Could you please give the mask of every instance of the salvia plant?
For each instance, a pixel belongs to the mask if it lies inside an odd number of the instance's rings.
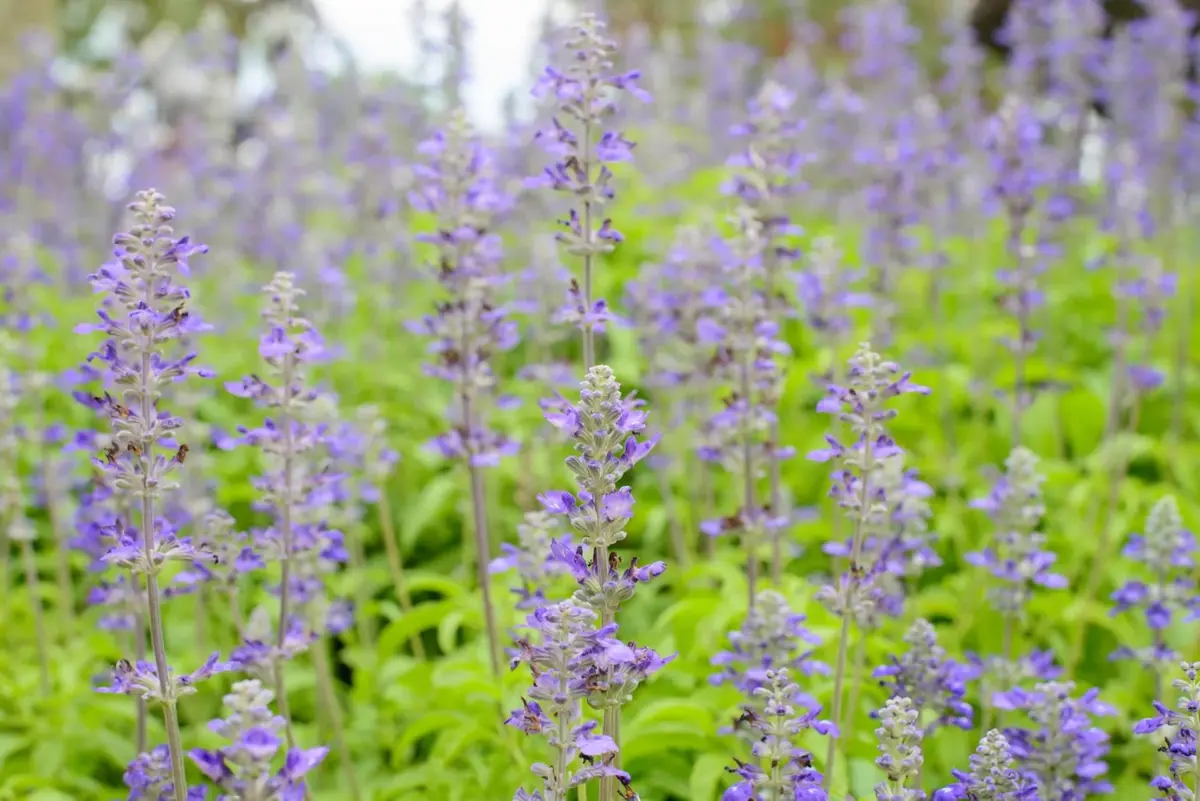
[[[114,236],[114,259],[89,277],[96,291],[105,293],[106,303],[98,312],[100,324],[78,326],[78,333],[102,332],[107,338],[89,358],[102,364],[105,383],[116,391],[89,397],[92,406],[108,414],[113,432],[105,453],[92,461],[109,476],[112,488],[136,502],[136,528],[133,519],[118,519],[110,536],[114,544],[102,559],[130,570],[134,579],[145,583],[147,616],[153,661],[119,661],[112,672],[112,683],[102,691],[140,697],[161,707],[166,730],[172,793],[176,801],[189,798],[177,709],[179,699],[196,691],[195,684],[223,668],[216,653],[192,673],[175,673],[168,663],[162,616],[160,576],[170,562],[198,562],[213,557],[197,550],[190,538],[178,536],[161,509],[166,493],[177,487],[171,476],[185,459],[189,446],[173,439],[182,422],[160,406],[166,388],[175,380],[191,376],[212,376],[211,372],[193,366],[196,354],[175,352],[176,341],[199,322],[188,309],[189,290],[175,283],[177,275],[188,273],[188,259],[206,248],[175,236],[171,223],[176,212],[157,191],[147,189],[129,206],[134,222],[128,231]]]
[[[340,534],[306,512],[331,476],[318,464],[327,448],[328,427],[309,423],[306,412],[319,397],[319,391],[308,382],[307,369],[327,356],[324,340],[311,322],[300,315],[300,301],[304,294],[291,273],[280,272],[264,287],[265,307],[262,314],[266,329],[259,341],[259,353],[269,378],[252,375],[226,386],[232,394],[253,399],[272,414],[257,427],[239,426],[237,443],[260,450],[268,470],[255,483],[262,495],[257,507],[271,515],[270,525],[254,534],[261,558],[280,565],[276,612],[272,620],[264,610],[246,622],[241,645],[232,654],[239,667],[257,672],[274,687],[289,749],[296,744],[287,693],[284,665],[309,648],[330,621],[314,618],[306,607],[323,604],[324,588],[312,573],[322,560],[341,561]]]
[[[620,131],[605,128],[617,108],[617,96],[624,92],[648,103],[650,95],[638,86],[639,71],[617,72],[613,61],[616,43],[607,36],[607,23],[592,14],[583,14],[562,46],[568,55],[563,67],[548,66],[533,89],[535,96],[552,98],[555,109],[552,126],[537,133],[537,139],[553,161],[538,177],[527,180],[528,187],[543,187],[575,197],[558,237],[568,253],[582,260],[582,275],[571,283],[567,303],[561,310],[561,320],[578,326],[582,332],[584,367],[589,368],[596,363],[595,338],[614,318],[605,300],[594,296],[595,273],[598,257],[611,252],[623,237],[602,210],[613,197],[611,164],[632,160],[633,143]]]

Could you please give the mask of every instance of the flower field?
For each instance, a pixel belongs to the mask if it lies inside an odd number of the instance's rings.
[[[965,19],[919,43],[901,1],[855,0],[832,32],[797,17],[790,52],[776,61],[711,29],[684,42],[611,27],[591,12],[545,27],[529,83],[499,131],[481,128],[455,103],[470,73],[448,74],[449,90],[386,76],[322,72],[296,45],[271,52],[274,86],[244,112],[219,78],[237,44],[209,20],[154,58],[136,53],[79,76],[40,43],[0,97],[0,801],[80,799],[696,801],[1196,799],[1200,781],[1200,566],[1191,527],[1200,519],[1200,272],[1200,122],[1187,16],[1174,0],[1146,2],[1147,16],[1107,32],[1099,0],[1017,0],[1007,18],[1008,60],[984,53]],[[810,59],[818,41],[841,38],[844,64]]]

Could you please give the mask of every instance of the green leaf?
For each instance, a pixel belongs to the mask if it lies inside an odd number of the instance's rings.
[[[728,763],[722,756],[714,754],[704,754],[695,761],[689,780],[689,787],[688,800],[693,801],[710,801],[717,797],[721,779],[725,774]]]

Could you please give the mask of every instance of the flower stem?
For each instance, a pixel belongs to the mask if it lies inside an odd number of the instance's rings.
[[[1120,499],[1120,490],[1128,468],[1128,455],[1123,447],[1120,453],[1114,455],[1108,483],[1108,490],[1095,552],[1080,602],[1089,607],[1095,597],[1109,556],[1112,524],[1115,518]],[[1126,337],[1128,312],[1128,300],[1122,300],[1118,305],[1118,342],[1114,364],[1114,374],[1104,442],[1111,445],[1122,431],[1120,408],[1128,389],[1126,381],[1127,361]],[[1083,652],[1088,626],[1087,621],[1081,621],[1076,630],[1066,668],[1066,677],[1073,678]],[[1136,431],[1140,416],[1140,396],[1135,393],[1128,427],[1130,431]]]
[[[859,569],[858,565],[865,536],[865,523],[870,510],[870,478],[874,466],[873,449],[873,438],[875,433],[868,428],[863,437],[863,455],[862,468],[849,567],[850,583],[856,582]],[[839,636],[838,653],[834,684],[832,720],[840,726],[843,712],[842,697],[851,625],[851,609],[845,607],[842,611],[843,620]],[[830,737],[824,769],[826,787],[831,780],[836,754],[836,738]],[[873,412],[868,410],[868,416]]]
[[[280,404],[279,425],[283,434],[282,475],[277,500],[282,551],[281,558],[281,579],[279,603],[279,616],[276,634],[276,651],[272,660],[273,675],[278,706],[284,721],[286,738],[289,749],[294,748],[296,744],[286,689],[283,661],[283,654],[289,624],[290,604],[291,563],[293,548],[293,536],[292,513],[295,451],[292,410],[294,376],[295,368],[294,353],[289,351],[283,358],[281,374],[281,385],[283,396]]]
[[[413,606],[408,587],[401,553],[395,530],[386,486],[381,486],[376,508],[395,594],[402,611],[407,615],[412,612]],[[421,660],[425,660],[425,651],[419,634],[413,633],[409,640],[414,656]]]
[[[156,529],[157,525],[153,489],[150,483],[154,457],[152,451],[154,443],[151,422],[157,417],[151,400],[155,391],[152,385],[151,343],[147,341],[142,351],[139,394],[141,405],[141,419],[143,434],[140,450],[142,487],[141,492],[143,548],[146,567],[147,604],[152,648],[159,681],[169,748],[175,801],[187,801],[187,787],[179,727],[175,707],[174,693],[166,656],[158,583],[154,558]],[[147,279],[145,283],[146,305],[152,307],[152,281]]]
[[[315,645],[314,656],[318,685],[318,691],[329,718],[334,746],[338,753],[347,784],[347,793],[351,801],[357,801],[361,796],[358,781],[351,754],[346,741],[341,708],[337,698],[327,652],[328,640],[323,638]]]
[[[581,323],[583,342],[583,356],[585,373],[596,364],[593,324],[585,318],[591,313],[593,290],[593,256],[591,249],[594,240],[592,228],[592,202],[589,194],[584,194],[582,202],[583,208],[583,225],[582,230],[587,240],[582,258],[583,274],[582,297],[584,319]],[[592,124],[589,118],[583,122],[582,140],[583,144],[582,162],[580,166],[591,191]],[[590,92],[585,92],[585,107],[590,112],[591,99]],[[602,797],[601,801],[610,801]]]
[[[62,524],[59,506],[61,495],[57,477],[48,458],[42,474],[47,500],[47,512],[57,558],[58,611],[64,639],[70,641],[74,630],[74,594],[70,560],[70,551],[67,543],[66,528]]]
[[[490,576],[488,572],[490,545],[487,522],[486,499],[482,471],[477,465],[468,465],[470,478],[475,537],[477,578],[481,592],[489,659],[492,671],[495,676],[500,676],[499,647],[499,639],[490,587]]]
[[[356,582],[356,595],[355,604],[360,613],[355,615],[359,643],[364,647],[371,647],[374,640],[372,628],[372,618],[366,611],[371,599],[371,588],[366,580]],[[347,535],[348,548],[351,569],[355,575],[366,576],[366,561],[363,544],[364,526],[358,524]]]
[[[32,542],[28,540],[21,540],[21,551],[24,568],[26,585],[29,596],[35,630],[39,668],[40,687],[43,697],[49,697],[51,690],[51,686],[47,645],[36,560]]]
[[[754,528],[757,518],[754,468],[753,457],[753,441],[750,420],[752,404],[752,387],[750,373],[753,355],[747,347],[740,368],[740,384],[741,400],[744,405],[741,423],[743,467],[744,472],[742,525],[745,538],[744,546],[747,552],[747,564],[746,568],[748,597],[748,608],[753,609],[757,590],[757,543]]]
[[[142,584],[138,573],[131,573],[131,585],[135,596],[133,613],[134,619],[133,639],[135,659],[138,663],[144,662],[146,657],[145,634],[147,627],[143,601]],[[147,752],[147,745],[148,712],[146,700],[139,696],[136,700],[136,737],[137,753],[141,754]]]

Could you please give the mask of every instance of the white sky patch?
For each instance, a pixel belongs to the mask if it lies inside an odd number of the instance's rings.
[[[471,73],[465,97],[468,110],[476,124],[482,128],[494,130],[500,127],[502,105],[505,95],[512,90],[522,93],[527,89],[530,56],[537,38],[539,21],[548,0],[461,0],[465,14],[471,25],[468,42]],[[346,41],[364,70],[393,69],[407,76],[416,73],[418,56],[415,32],[410,29],[413,0],[317,0],[316,4],[327,24]],[[431,35],[440,39],[442,32],[442,17],[449,0],[428,0]]]

